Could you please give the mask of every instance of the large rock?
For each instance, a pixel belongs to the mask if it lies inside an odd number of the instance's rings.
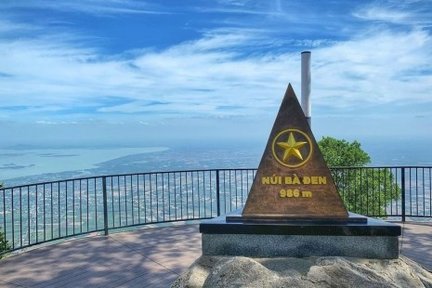
[[[423,287],[432,288],[432,274],[404,256],[394,260],[382,260],[336,257],[281,258],[261,258],[206,256],[202,256],[182,275],[171,286],[175,288],[186,287],[209,287],[214,288],[221,287],[246,287],[250,288],[257,287],[261,288],[266,287],[367,287],[399,287],[403,288],[412,287]]]

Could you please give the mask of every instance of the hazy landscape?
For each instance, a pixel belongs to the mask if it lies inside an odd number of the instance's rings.
[[[97,147],[75,148],[44,148],[32,149],[26,148],[0,149],[0,175],[7,186],[81,177],[116,174],[184,170],[194,169],[253,168],[257,167],[261,158],[265,143],[265,139],[259,143],[207,143],[195,144],[177,147],[143,147],[127,148],[115,147],[103,148]],[[388,139],[388,141],[367,141],[362,145],[363,149],[369,153],[372,159],[372,166],[388,165],[392,166],[413,165],[432,165],[432,154],[427,143],[412,143],[411,141],[395,140]]]

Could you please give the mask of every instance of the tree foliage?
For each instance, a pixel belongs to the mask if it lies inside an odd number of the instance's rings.
[[[10,246],[3,233],[0,230],[0,258],[2,258],[2,255],[9,250],[10,250]]]
[[[0,258],[2,258],[3,253],[9,250],[10,248],[10,247],[7,240],[6,240],[5,236],[1,230],[1,226],[0,228]],[[3,186],[3,183],[0,182],[0,188],[4,187]]]
[[[318,143],[321,151],[328,166],[333,167],[332,172],[332,176],[348,210],[355,213],[364,214],[372,216],[386,216],[386,208],[392,201],[400,198],[401,191],[391,170],[384,168],[373,168],[363,167],[371,162],[370,156],[361,148],[361,144],[356,141],[350,142],[329,137],[323,137]],[[338,167],[351,167],[349,168],[336,168]]]
[[[345,140],[341,140],[330,137],[323,137],[318,143],[320,149],[328,166],[334,167],[345,166],[365,166],[371,162],[370,156],[366,152],[361,149],[361,144],[357,141],[349,142]]]

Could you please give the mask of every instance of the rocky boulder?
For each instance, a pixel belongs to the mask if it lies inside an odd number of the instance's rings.
[[[246,287],[250,288],[257,287],[350,287],[399,287],[403,288],[412,287],[418,288],[423,287],[432,288],[432,274],[411,260],[405,257],[392,260],[383,260],[337,257],[280,258],[259,258],[208,256],[202,256],[182,275],[170,286],[174,288],[186,287],[190,288],[197,287],[223,288],[228,287]]]

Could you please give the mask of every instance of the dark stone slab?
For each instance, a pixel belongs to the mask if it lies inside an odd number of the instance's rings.
[[[272,215],[268,215],[257,217],[248,216],[241,213],[241,209],[240,209],[226,215],[226,222],[235,223],[254,223],[281,224],[279,223],[288,224],[293,224],[297,225],[299,223],[328,224],[337,224],[360,223],[367,223],[367,217],[357,214],[353,213],[349,213],[347,219],[346,217],[336,218],[332,217],[327,219],[325,216],[311,217],[303,217],[300,215],[296,217],[285,218],[277,217],[272,217]]]
[[[202,250],[204,255],[222,255],[256,257],[298,257],[321,256],[339,256],[384,259],[394,259],[399,257],[399,237],[401,233],[401,227],[395,224],[355,214],[350,214],[353,221],[344,222],[324,221],[303,221],[299,220],[293,221],[242,221],[238,214],[234,214],[229,217],[223,216],[204,221],[200,225],[200,231],[202,235]]]
[[[200,225],[200,232],[207,234],[259,234],[282,235],[310,235],[357,236],[401,236],[401,226],[380,220],[350,213],[350,215],[353,220],[352,222],[315,221],[310,220],[304,221],[299,220],[293,221],[260,221],[234,221],[231,217],[239,214],[235,214],[228,216],[222,216],[208,220],[203,221]]]

